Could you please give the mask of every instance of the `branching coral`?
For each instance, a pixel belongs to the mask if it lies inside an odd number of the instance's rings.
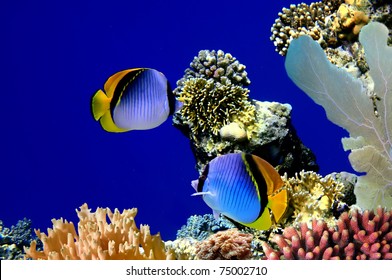
[[[253,238],[253,235],[239,232],[238,229],[233,228],[225,231],[221,231],[211,236],[207,239],[203,241],[196,244],[196,253],[197,259],[208,260],[240,260],[249,259],[251,255],[251,242]]]
[[[48,234],[42,233],[36,229],[36,234],[40,238],[44,245],[44,251],[37,251],[35,240],[31,243],[30,248],[25,248],[26,256],[35,259],[132,259],[170,259],[174,258],[174,253],[170,250],[166,250],[164,244],[161,239],[159,233],[155,235],[150,234],[149,226],[145,225],[141,225],[139,230],[136,225],[134,219],[137,213],[137,208],[125,210],[121,213],[115,208],[114,214],[109,208],[97,208],[96,212],[91,212],[86,203],[80,207],[80,211],[76,210],[80,220],[78,224],[78,234],[72,222],[63,221],[63,219],[53,219],[53,229],[48,229]],[[106,222],[109,218],[110,223]]]
[[[274,43],[277,52],[284,56],[286,53],[291,40],[305,34],[311,36],[314,40],[319,41],[320,44],[325,46],[335,41],[334,37],[323,31],[329,23],[331,25],[331,16],[339,7],[344,1],[337,0],[333,1],[323,0],[325,1],[315,2],[308,5],[304,3],[296,5],[290,5],[289,9],[285,8],[278,14],[280,18],[276,19],[271,29],[272,34],[270,38]]]
[[[310,229],[306,223],[301,224],[299,229],[292,227],[285,228],[283,235],[275,235],[273,238],[274,243],[278,246],[278,250],[273,249],[267,242],[263,242],[263,248],[267,259],[306,259],[310,260],[315,259],[355,259],[359,260],[364,259],[392,259],[392,211],[385,211],[383,208],[379,207],[376,212],[368,211],[361,213],[355,210],[350,213],[346,212],[342,214],[337,223],[337,227],[328,227],[327,223],[323,221],[314,219]]]
[[[207,80],[203,78],[190,79],[185,83],[178,100],[184,104],[180,112],[184,120],[183,124],[188,125],[191,130],[191,135],[195,136],[196,138],[204,132],[211,131],[214,136],[218,136],[219,130],[228,123],[235,121],[246,127],[254,122],[255,114],[255,108],[249,101],[248,90],[242,87],[233,85],[229,86],[215,83],[213,79]]]
[[[342,192],[344,187],[343,184],[337,182],[330,176],[322,177],[318,174],[314,172],[306,172],[302,171],[294,177],[288,178],[284,175],[283,179],[285,183],[285,187],[288,191],[289,195],[289,205],[293,210],[292,218],[295,220],[287,219],[291,223],[311,222],[312,218],[320,219],[324,219],[328,224],[333,225],[335,224],[334,207],[340,204],[343,196]]]

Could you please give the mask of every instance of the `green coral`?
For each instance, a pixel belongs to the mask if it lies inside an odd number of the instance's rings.
[[[183,106],[180,112],[184,120],[183,124],[188,125],[196,141],[199,141],[200,136],[207,132],[211,132],[213,136],[217,137],[220,129],[230,122],[236,121],[243,124],[246,127],[254,123],[255,109],[249,101],[248,94],[249,90],[239,86],[233,85],[224,85],[219,83],[215,83],[214,79],[207,80],[203,78],[192,78],[185,82],[183,89],[178,98],[183,104]]]

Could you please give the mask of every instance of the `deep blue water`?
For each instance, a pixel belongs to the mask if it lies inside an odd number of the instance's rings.
[[[347,133],[328,121],[322,108],[298,90],[285,74],[284,59],[274,51],[273,43],[269,40],[271,27],[279,11],[294,1],[159,1],[155,0],[145,1],[61,1],[30,1],[22,0],[3,3],[0,25],[2,35],[1,70],[1,149],[0,187],[1,191],[0,218],[8,227],[24,217],[32,219],[34,227],[45,231],[51,224],[51,219],[60,217],[77,222],[75,209],[87,201],[90,208],[105,207],[124,209],[134,207],[140,209],[135,222],[150,225],[152,233],[161,232],[164,240],[173,239],[177,231],[190,215],[210,213],[209,209],[200,198],[190,196],[193,191],[189,182],[198,177],[188,140],[168,120],[160,127],[152,130],[115,134],[105,132],[90,114],[90,98],[97,89],[101,88],[108,77],[117,71],[135,67],[148,67],[157,69],[165,73],[173,87],[198,51],[204,49],[220,49],[230,53],[247,66],[248,76],[251,80],[250,95],[254,99],[290,103],[293,107],[292,120],[300,138],[316,154],[321,174],[325,175],[334,171],[352,171],[340,139]]]

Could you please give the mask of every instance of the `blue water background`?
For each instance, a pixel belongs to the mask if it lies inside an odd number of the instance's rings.
[[[250,81],[250,97],[258,100],[290,103],[293,107],[292,120],[300,138],[316,154],[321,174],[325,175],[334,171],[353,171],[341,146],[341,137],[347,136],[346,132],[328,121],[322,108],[294,86],[285,73],[283,58],[274,51],[274,46],[270,39],[270,29],[279,11],[294,1],[134,1],[30,1],[22,0],[3,3],[0,29],[2,33],[1,70],[1,120],[0,218],[8,227],[24,217],[32,219],[34,228],[45,230],[52,226],[51,219],[62,217],[77,223],[76,209],[86,201],[90,208],[107,207],[120,209],[136,207],[140,210],[136,218],[137,224],[150,224],[152,233],[161,232],[164,240],[174,239],[177,231],[190,215],[210,213],[209,209],[200,198],[190,196],[193,191],[189,182],[198,177],[188,140],[167,120],[161,127],[151,130],[116,134],[105,132],[90,114],[90,98],[97,89],[101,88],[108,77],[117,71],[135,67],[151,67],[164,72],[173,87],[200,49],[220,49],[230,53],[246,66]]]

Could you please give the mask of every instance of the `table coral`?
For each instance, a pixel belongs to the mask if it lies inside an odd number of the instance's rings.
[[[392,210],[387,211],[379,206],[376,211],[365,211],[362,213],[355,210],[343,213],[338,220],[336,227],[328,227],[327,223],[321,220],[314,219],[310,228],[306,223],[300,224],[299,229],[294,227],[289,227],[285,229],[283,235],[275,235],[272,242],[277,245],[278,249],[274,249],[269,243],[263,242],[263,248],[267,259],[343,259],[350,260],[355,259],[359,260],[366,259],[392,259]]]
[[[241,233],[238,229],[230,229],[225,231],[221,231],[211,236],[207,239],[203,241],[196,244],[196,255],[197,259],[206,260],[243,260],[251,258],[251,242],[253,238],[253,235],[245,233]]]
[[[115,208],[114,214],[109,208],[97,208],[96,212],[91,212],[86,203],[80,207],[80,211],[76,210],[80,220],[78,224],[78,234],[76,231],[73,223],[62,219],[52,219],[53,229],[48,229],[48,234],[42,233],[36,229],[36,233],[44,245],[43,251],[37,251],[35,240],[30,244],[30,248],[25,247],[26,256],[35,259],[53,259],[57,260],[64,259],[91,259],[95,260],[106,259],[174,259],[174,254],[171,249],[166,249],[159,233],[155,235],[150,234],[149,226],[145,225],[141,225],[139,230],[136,225],[134,219],[137,212],[136,208],[125,210],[121,213]],[[110,223],[106,220],[109,219]]]

